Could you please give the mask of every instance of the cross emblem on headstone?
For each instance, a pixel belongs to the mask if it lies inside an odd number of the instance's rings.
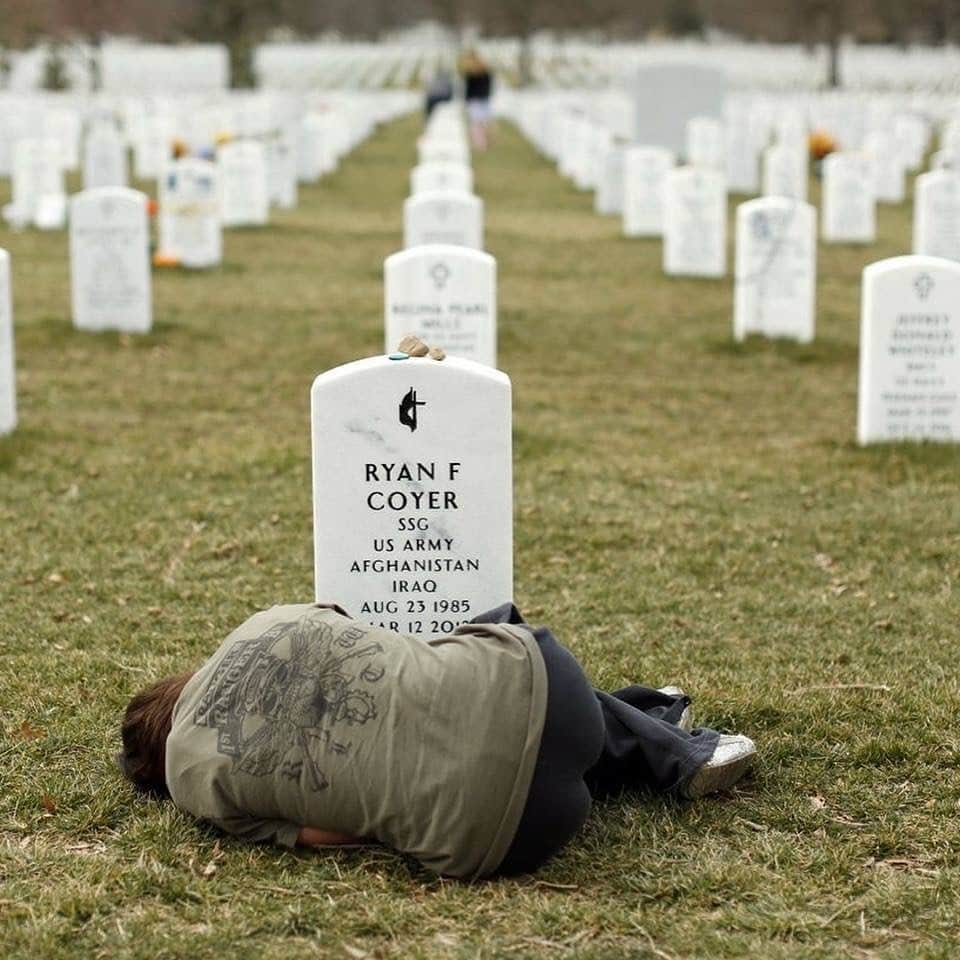
[[[932,291],[935,285],[933,278],[927,273],[921,273],[914,279],[914,287],[918,295],[921,300],[926,300]]]
[[[430,269],[429,274],[434,282],[436,289],[442,290],[450,276],[451,271],[444,262],[438,262]]]

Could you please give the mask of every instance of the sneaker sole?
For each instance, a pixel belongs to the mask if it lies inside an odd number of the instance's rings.
[[[725,764],[714,766],[705,765],[699,769],[681,789],[682,796],[690,800],[697,799],[708,794],[724,791],[736,784],[751,768],[756,758],[756,749],[738,757]]]

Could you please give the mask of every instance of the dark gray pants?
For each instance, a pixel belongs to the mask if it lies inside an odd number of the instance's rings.
[[[544,660],[549,683],[544,729],[531,787],[515,838],[498,870],[502,875],[534,871],[568,841],[587,819],[593,799],[626,790],[672,791],[691,775],[712,755],[719,734],[703,728],[688,733],[675,726],[690,698],[670,696],[636,684],[610,694],[594,690],[574,656],[557,642],[547,627],[529,628],[535,637]],[[475,618],[475,623],[509,623],[526,626],[518,610],[510,603]]]

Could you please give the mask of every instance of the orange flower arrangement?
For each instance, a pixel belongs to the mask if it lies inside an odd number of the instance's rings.
[[[153,264],[157,267],[174,267],[179,266],[180,261],[177,255],[169,252],[161,251],[155,251],[153,258]]]
[[[835,152],[837,148],[837,144],[835,140],[830,134],[823,130],[814,130],[809,137],[809,148],[811,156],[814,160],[821,160],[831,153]]]

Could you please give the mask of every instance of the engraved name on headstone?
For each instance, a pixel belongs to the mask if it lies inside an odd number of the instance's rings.
[[[911,255],[892,258],[871,264],[864,269],[861,312],[860,363],[857,436],[860,444],[920,439],[960,443],[960,316],[960,263],[928,256]]]
[[[440,245],[423,245],[396,253],[386,259],[384,266],[385,282],[385,338],[387,351],[392,350],[406,334],[414,334],[430,345],[439,347],[449,354],[496,367],[496,261],[490,254],[460,246]]]
[[[511,386],[506,374],[467,360],[448,358],[442,362],[398,354],[402,359],[374,357],[341,366],[317,376],[311,392],[312,424],[315,582],[317,600],[336,601],[357,618],[403,633],[424,636],[444,634],[481,613],[512,598],[512,503]]]

